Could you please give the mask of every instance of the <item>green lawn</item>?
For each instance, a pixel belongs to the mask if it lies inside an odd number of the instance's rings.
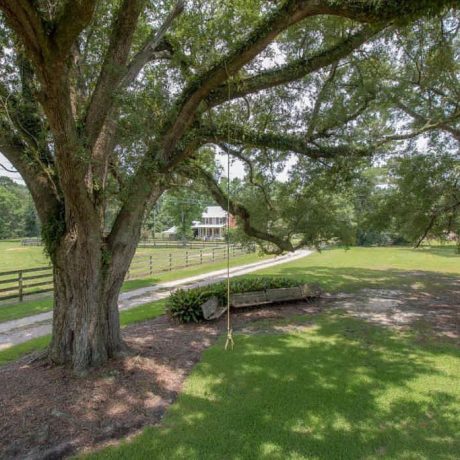
[[[341,313],[331,312],[314,318],[298,317],[296,327],[283,333],[271,334],[269,321],[255,323],[260,333],[235,335],[236,346],[233,352],[223,351],[223,339],[207,350],[187,380],[177,402],[172,405],[160,426],[147,428],[139,436],[89,456],[96,459],[262,459],[389,459],[457,459],[460,446],[458,434],[460,430],[460,350],[452,345],[433,339],[424,331],[405,334],[350,318]],[[407,248],[373,248],[333,249],[292,262],[260,271],[256,274],[304,277],[306,281],[319,281],[327,291],[352,291],[363,287],[422,288],[433,290],[445,288],[460,276],[460,258],[451,247],[433,247],[415,251]],[[121,312],[121,322],[125,325],[159,316],[164,312],[164,300]],[[46,337],[0,352],[0,363],[11,361],[34,349],[44,348],[50,338]]]
[[[422,345],[410,337],[337,314],[327,314],[315,322],[315,326],[287,334],[237,335],[234,352],[223,351],[223,341],[207,350],[187,381],[178,401],[171,407],[160,427],[147,428],[142,434],[118,447],[111,447],[90,457],[96,459],[250,459],[457,459],[460,451],[460,387],[459,383],[460,351],[450,346],[433,343]]]
[[[433,291],[445,288],[447,284],[460,277],[460,255],[456,254],[454,246],[435,246],[416,249],[404,247],[380,248],[367,248],[355,247],[348,250],[344,249],[330,249],[299,260],[265,269],[248,276],[265,275],[302,277],[309,282],[318,282],[324,290],[331,292],[340,291],[353,291],[364,288],[406,288],[425,289]]]
[[[161,282],[177,280],[225,268],[227,264],[226,260],[217,262],[210,263],[161,273],[150,278],[130,280],[126,281],[123,286],[122,291],[127,291],[150,286],[157,284]],[[37,300],[27,300],[21,303],[15,303],[0,305],[0,323],[3,322],[43,313],[52,309],[52,299],[49,297]],[[269,256],[261,256],[256,253],[252,253],[233,257],[230,262],[230,267],[252,263],[266,259]]]
[[[44,253],[42,246],[22,246],[20,240],[4,240],[0,242],[0,272],[20,269],[24,269],[44,266],[48,266],[49,262]],[[201,249],[169,248],[138,248],[136,251],[136,256],[151,256],[166,266],[169,254],[173,254],[173,262],[178,264],[179,259],[183,264],[185,261],[185,252],[187,251],[191,260],[197,261],[201,250],[203,252],[205,260],[211,258],[212,250],[213,246],[211,244]],[[224,246],[220,245],[216,250],[216,254],[222,254]]]
[[[43,266],[47,266],[48,262],[43,251],[43,247],[33,246],[29,246],[25,247],[21,246],[20,240],[9,240],[7,241],[0,241],[0,272],[18,269],[23,269]]]

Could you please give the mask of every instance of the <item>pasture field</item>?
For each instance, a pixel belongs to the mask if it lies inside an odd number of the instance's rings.
[[[25,269],[46,266],[50,263],[49,262],[43,250],[43,246],[22,246],[20,240],[4,240],[0,242],[0,272],[4,271]],[[167,258],[170,253],[175,257],[181,257],[187,250],[191,257],[199,255],[201,250],[205,254],[212,252],[213,245],[209,245],[202,249],[170,248],[161,248],[157,247],[147,248],[138,248],[136,252],[136,257],[147,257],[151,256],[162,260]],[[218,250],[223,250],[222,245],[217,246]]]
[[[329,292],[352,292],[365,288],[405,288],[419,290],[438,290],[449,289],[448,285],[453,281],[460,280],[460,256],[453,245],[443,246],[425,246],[418,249],[407,247],[377,247],[373,248],[355,247],[348,249],[336,248],[313,254],[308,257],[281,265],[265,269],[256,273],[265,275],[302,277],[307,282],[318,282],[323,289]]]

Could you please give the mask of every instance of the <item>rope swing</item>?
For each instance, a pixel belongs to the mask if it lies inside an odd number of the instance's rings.
[[[229,349],[233,350],[234,346],[233,333],[231,321],[230,306],[230,295],[231,291],[230,286],[230,211],[230,158],[229,149],[227,148],[227,195],[227,245],[227,337],[225,345],[225,350]],[[227,136],[227,147],[230,142],[230,123],[228,123]],[[228,100],[230,100],[230,84],[228,84]],[[227,75],[227,82],[229,76],[226,65],[225,63],[225,68]]]

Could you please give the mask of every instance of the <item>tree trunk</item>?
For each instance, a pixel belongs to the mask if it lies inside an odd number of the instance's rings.
[[[120,334],[118,305],[118,296],[127,270],[134,252],[137,240],[133,244],[133,249],[123,258],[117,257],[113,258],[106,248],[102,235],[99,231],[97,235],[82,235],[72,238],[71,232],[62,238],[53,256],[54,282],[54,302],[52,338],[48,356],[56,364],[70,365],[77,372],[103,364],[110,358],[115,356],[125,348]]]

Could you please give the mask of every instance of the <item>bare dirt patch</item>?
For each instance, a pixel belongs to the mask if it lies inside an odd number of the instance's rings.
[[[339,296],[328,299],[323,299],[322,303],[327,302],[330,307],[342,309],[354,316],[377,324],[394,327],[399,329],[413,327],[418,328],[422,325],[434,336],[451,339],[460,344],[460,291],[451,290],[434,294],[416,290],[407,291],[401,290],[375,289],[364,289],[352,296]]]
[[[0,368],[0,458],[63,458],[74,453],[98,448],[135,433],[147,425],[153,425],[160,422],[167,408],[176,398],[182,387],[184,380],[207,347],[214,343],[219,335],[225,332],[225,317],[218,322],[198,325],[179,325],[172,322],[166,317],[128,327],[122,332],[132,351],[130,356],[112,361],[102,369],[84,378],[77,378],[66,368],[51,368],[44,362],[28,363],[24,360]],[[239,333],[289,333],[302,332],[314,324],[314,316],[322,311],[336,308],[348,311],[352,315],[376,323],[399,328],[417,326],[421,321],[428,326],[429,333],[458,340],[460,326],[458,297],[454,288],[445,294],[431,294],[415,290],[408,291],[367,289],[354,294],[329,296],[315,303],[301,303],[243,310],[233,314],[233,329]],[[298,315],[307,315],[310,320],[299,323],[288,319]]]

